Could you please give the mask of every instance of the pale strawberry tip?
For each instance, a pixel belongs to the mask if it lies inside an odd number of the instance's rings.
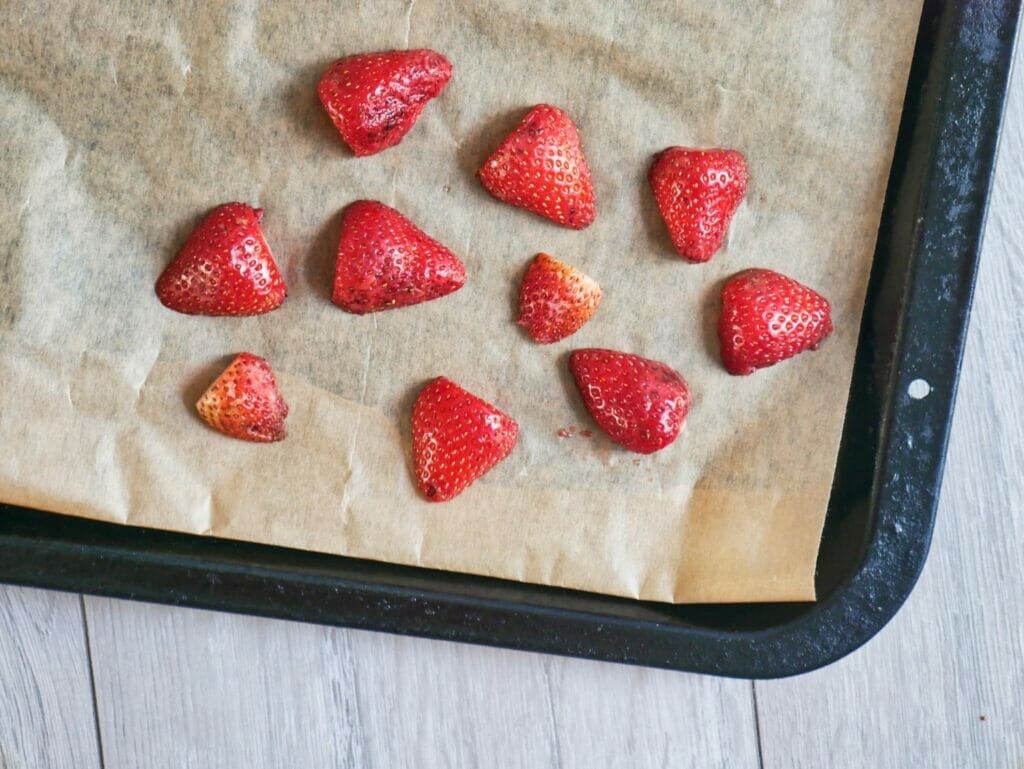
[[[545,253],[540,253],[531,264],[523,279],[519,296],[519,306],[520,312],[517,324],[525,328],[530,337],[535,341],[542,344],[554,343],[573,334],[589,321],[600,303],[602,292],[597,282],[581,271]]]
[[[240,353],[212,384],[195,404],[201,419],[214,429],[230,437],[251,442],[277,442],[287,437],[284,421],[290,410],[278,391],[276,380],[270,366],[264,359],[249,353]]]

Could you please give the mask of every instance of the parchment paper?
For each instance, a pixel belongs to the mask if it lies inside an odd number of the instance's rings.
[[[811,600],[815,559],[838,446],[865,287],[919,13],[917,2],[514,2],[133,3],[8,1],[0,56],[0,500],[85,517],[673,602]],[[359,197],[393,205],[463,258],[470,276],[464,290],[436,302],[369,316],[349,316],[328,302],[341,210]],[[186,317],[163,308],[152,284],[202,214],[231,199],[265,207],[264,231],[291,290],[281,310],[252,319]],[[400,146],[368,159],[356,159],[344,147],[316,99],[316,81],[329,62],[343,54],[431,46],[454,61],[454,78]],[[530,106],[542,101],[560,105],[578,122],[595,180],[599,218],[584,232],[572,232],[487,197],[472,173]],[[714,328],[722,280],[751,265],[775,268],[821,291],[832,301],[836,332],[821,349],[747,378],[731,378],[719,365]],[[411,474],[408,410],[422,383],[442,373],[517,418],[522,438],[512,456],[450,504],[427,504],[416,493]],[[613,446],[589,420],[567,372],[568,352],[582,346],[611,347],[666,361],[688,378],[696,401],[680,440],[659,454],[643,458]],[[724,248],[708,265],[692,266],[675,257],[644,177],[654,152],[676,145],[737,147],[747,155],[753,181]],[[271,361],[291,410],[288,440],[276,445],[249,445],[214,433],[195,416],[193,402],[234,354],[245,349]],[[570,340],[536,346],[514,325],[517,285],[530,259],[544,249],[600,281],[606,295],[594,319]]]

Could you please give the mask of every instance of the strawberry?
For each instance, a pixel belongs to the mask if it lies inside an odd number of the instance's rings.
[[[707,262],[720,247],[731,219],[747,191],[748,175],[744,156],[737,151],[720,149],[694,149],[670,147],[656,156],[648,175],[656,200],[676,250],[683,258],[692,262]]]
[[[580,271],[544,253],[540,253],[528,269],[521,286],[519,298],[520,316],[517,323],[526,328],[531,337],[539,343],[552,343],[571,335],[586,323],[597,309],[602,293],[596,281]]]
[[[361,200],[350,204],[343,213],[332,298],[333,302],[347,312],[359,314],[411,305],[442,297],[461,288],[465,281],[465,269],[458,257],[445,247],[431,238],[396,210],[376,201]]]
[[[577,129],[566,113],[553,106],[542,104],[531,109],[520,124],[505,140],[477,172],[477,176],[490,194],[508,204],[524,208],[569,228],[582,229],[594,222],[596,211],[590,169],[583,154]]]
[[[450,500],[511,453],[518,439],[518,425],[512,418],[442,376],[427,384],[417,397],[412,410],[412,431],[415,473],[419,489],[429,501],[437,502]]]
[[[288,406],[278,392],[274,375],[268,363],[260,357],[244,352],[238,355],[202,396],[196,404],[200,417],[213,428],[231,437],[254,442],[269,442],[280,441],[286,437],[284,421],[288,413]]]
[[[427,102],[439,95],[451,77],[452,65],[443,55],[427,49],[370,53],[350,56],[333,62],[322,76],[318,88],[319,98],[343,139],[357,156],[372,155],[401,142],[418,119]]]
[[[166,267],[156,283],[156,295],[165,306],[180,313],[214,316],[240,316],[261,314],[276,309],[285,299],[287,290],[260,227],[263,211],[241,203],[228,203],[217,207],[200,222],[171,263]]]
[[[687,383],[678,373],[665,364],[635,355],[604,349],[582,349],[572,352],[569,365],[586,407],[598,425],[617,443],[634,452],[649,454],[668,446],[677,438],[689,410],[690,395]]]
[[[814,349],[833,331],[829,302],[813,290],[779,273],[765,269],[748,269],[732,277],[725,285],[722,292],[723,307],[719,322],[719,334],[723,364],[732,375],[746,375],[791,357],[807,349]]]

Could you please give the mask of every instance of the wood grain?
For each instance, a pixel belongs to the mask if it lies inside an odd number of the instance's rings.
[[[0,769],[94,769],[100,767],[100,759],[80,596],[0,585]]]
[[[88,598],[99,715],[103,733],[118,736],[105,742],[106,767],[179,768],[185,766],[252,767],[561,767],[757,767],[757,750],[750,683],[341,629]]]
[[[932,551],[919,585],[898,617],[862,650],[826,669],[801,678],[756,684],[765,767],[871,766],[877,769],[913,767],[1024,767],[1024,437],[1024,170],[1024,58],[1019,47],[998,163]]]

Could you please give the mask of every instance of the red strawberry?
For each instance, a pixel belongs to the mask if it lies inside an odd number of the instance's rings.
[[[520,316],[517,323],[525,327],[532,338],[539,343],[552,343],[571,335],[586,323],[597,309],[602,293],[598,284],[587,275],[545,253],[540,253],[528,269],[521,286],[519,298]]]
[[[285,299],[287,290],[260,227],[263,211],[241,203],[227,203],[216,208],[203,219],[156,282],[156,295],[165,306],[182,313],[215,316],[240,316],[261,314],[276,309]]]
[[[332,301],[347,312],[359,314],[411,305],[445,296],[461,288],[465,281],[465,269],[460,260],[448,249],[427,235],[399,212],[379,202],[363,200],[350,204],[344,212],[338,249]]]
[[[569,228],[582,229],[594,222],[596,211],[590,169],[583,154],[577,129],[566,113],[553,106],[542,104],[533,108],[477,172],[479,179],[490,194],[508,204],[524,208]]]
[[[343,139],[357,156],[371,155],[398,144],[415,124],[427,102],[439,95],[451,77],[452,65],[443,55],[430,50],[413,50],[370,53],[346,57],[334,62],[326,71],[319,82],[318,93],[321,101]]]
[[[412,430],[415,472],[418,486],[429,501],[439,502],[451,499],[510,454],[518,439],[518,425],[512,418],[442,376],[427,384],[416,399],[412,412]]]
[[[719,334],[723,364],[732,375],[745,375],[791,357],[807,349],[814,349],[833,331],[829,302],[813,290],[776,272],[765,269],[748,269],[732,277],[722,289],[723,307],[719,322]]]
[[[196,405],[200,417],[213,428],[231,437],[254,442],[269,442],[280,441],[286,437],[284,421],[288,413],[288,406],[278,393],[274,374],[265,360],[249,353],[240,353],[201,397]]]
[[[683,258],[693,262],[707,262],[721,245],[732,216],[745,195],[748,179],[744,155],[732,150],[671,147],[657,155],[649,172],[649,178],[655,198],[676,249]]]
[[[597,424],[617,443],[632,451],[644,454],[653,453],[671,444],[678,436],[690,407],[690,393],[686,382],[678,373],[665,364],[635,355],[604,349],[581,349],[573,352],[569,365],[585,404]]]

